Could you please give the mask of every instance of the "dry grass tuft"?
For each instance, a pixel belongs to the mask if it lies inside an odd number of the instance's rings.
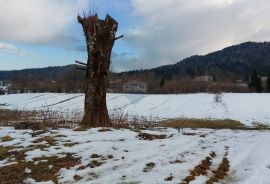
[[[168,137],[165,135],[161,135],[163,134],[159,135],[144,133],[139,133],[138,136],[140,140],[150,140],[151,141],[157,139],[165,139]]]
[[[67,147],[71,147],[75,145],[80,144],[76,142],[74,143],[65,143],[64,146]]]
[[[90,128],[89,127],[83,126],[79,126],[73,129],[75,131],[86,131]]]
[[[56,140],[52,137],[48,136],[44,136],[44,137],[39,138],[36,140],[32,142],[35,143],[47,142],[50,146],[55,145]]]
[[[8,134],[7,136],[1,137],[0,140],[3,142],[8,142],[13,140],[15,139],[10,136]]]
[[[146,164],[143,170],[143,172],[148,172],[152,170],[155,166],[155,163],[154,162],[150,162]]]
[[[173,176],[171,172],[170,175],[163,180],[166,181],[172,181],[174,177]]]
[[[84,178],[78,175],[74,175],[74,177],[73,177],[75,181],[82,180],[80,179]]]
[[[92,160],[91,163],[88,164],[87,167],[94,168],[101,166],[104,162],[103,162],[96,160]]]

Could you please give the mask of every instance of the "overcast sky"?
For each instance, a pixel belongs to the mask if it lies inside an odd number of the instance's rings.
[[[270,0],[0,0],[0,70],[5,70],[73,64],[75,60],[86,61],[85,42],[80,24],[76,20],[77,14],[94,8],[102,19],[108,13],[118,21],[119,25],[118,35],[124,34],[124,38],[116,42],[112,56],[113,68],[116,72],[134,69],[150,68],[162,65],[175,63],[186,57],[197,54],[201,55],[233,45],[248,41],[270,41]]]

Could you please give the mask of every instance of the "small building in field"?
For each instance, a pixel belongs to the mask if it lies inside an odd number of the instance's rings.
[[[236,80],[235,82],[235,86],[238,87],[244,88],[248,88],[248,83],[244,81],[239,79],[240,80]]]
[[[132,79],[130,80],[129,80],[123,84],[123,92],[126,93],[147,93],[147,85],[144,81],[137,79]]]
[[[205,76],[195,76],[194,79],[196,82],[212,82],[213,81],[213,77],[208,75],[203,75]]]
[[[107,89],[107,92],[114,93],[122,93],[123,91],[123,81],[120,79],[116,79],[118,80],[111,80],[109,81],[109,85]]]
[[[11,82],[9,81],[0,81],[0,93],[3,94],[7,94],[12,86]]]
[[[261,79],[261,80],[264,84],[267,80],[267,77],[266,76],[262,76]]]

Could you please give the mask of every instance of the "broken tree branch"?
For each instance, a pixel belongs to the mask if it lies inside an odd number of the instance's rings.
[[[115,41],[125,36],[123,35],[117,37],[116,36]]]
[[[87,66],[87,64],[79,61],[75,60],[75,63],[85,66]]]

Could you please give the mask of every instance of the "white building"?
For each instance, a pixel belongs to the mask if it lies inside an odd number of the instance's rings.
[[[211,76],[206,75],[204,76],[195,76],[194,80],[198,82],[212,82],[213,81],[213,77]]]
[[[123,84],[123,92],[128,93],[146,93],[147,91],[147,84],[145,82],[135,79],[131,80],[129,80],[129,81]]]
[[[0,91],[3,93],[7,93],[8,92],[10,87],[12,86],[11,83],[12,82],[6,81],[0,81]]]

